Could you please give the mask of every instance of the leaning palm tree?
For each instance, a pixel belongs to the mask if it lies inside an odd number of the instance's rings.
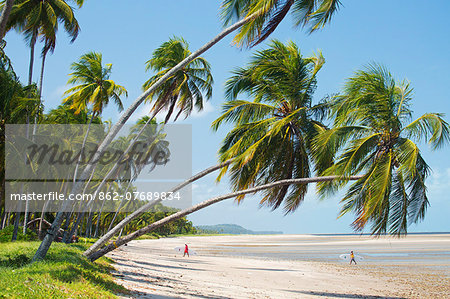
[[[166,82],[157,88],[149,95],[148,99],[155,101],[151,111],[154,115],[163,109],[168,110],[164,121],[167,123],[175,110],[179,110],[174,119],[176,121],[182,113],[186,119],[194,108],[198,111],[203,110],[204,92],[206,100],[210,99],[212,95],[212,90],[213,78],[212,78],[210,65],[203,57],[197,57],[168,78]],[[157,73],[144,83],[143,88],[145,91],[150,87],[175,66],[192,54],[188,48],[188,44],[183,38],[175,37],[170,39],[154,51],[151,59],[146,62],[146,70],[152,70]]]
[[[308,27],[310,33],[322,28],[328,23],[339,8],[340,4],[340,0],[223,0],[221,15],[225,24],[229,24],[243,18],[244,19],[256,14],[256,16],[243,25],[234,39],[235,44],[242,46],[252,47],[260,43],[269,37],[288,14],[291,13],[294,19],[294,24],[297,28],[299,26]]]
[[[358,72],[348,80],[342,93],[331,104],[334,127],[317,136],[314,147],[317,157],[325,157],[329,160],[337,157],[334,164],[321,173],[325,175],[331,174],[345,176],[360,174],[364,176],[350,186],[342,201],[343,205],[341,214],[353,211],[357,217],[352,226],[357,230],[363,230],[367,224],[371,224],[372,234],[390,233],[399,235],[407,232],[408,224],[423,220],[428,203],[425,181],[430,171],[415,141],[427,139],[434,149],[438,148],[449,141],[449,125],[443,120],[443,114],[435,113],[427,113],[410,123],[412,115],[410,108],[413,90],[407,81],[396,82],[390,73],[382,66],[373,64]],[[343,187],[346,183],[322,183],[319,190],[324,194],[331,193]]]
[[[312,105],[312,97],[316,84],[316,76],[324,63],[324,59],[320,53],[310,58],[303,58],[297,46],[292,42],[285,45],[275,40],[268,49],[256,53],[247,67],[237,69],[226,85],[226,95],[229,101],[224,104],[223,115],[213,123],[213,129],[217,130],[220,125],[226,122],[231,122],[236,126],[226,137],[220,151],[220,159],[224,161],[217,167],[212,167],[211,171],[223,168],[222,175],[230,168],[232,182],[236,192],[200,204],[163,219],[153,226],[148,226],[123,238],[126,243],[143,233],[155,229],[162,224],[186,215],[225,199],[235,197],[240,201],[258,185],[265,185],[260,191],[264,192],[263,204],[276,208],[284,201],[284,208],[286,212],[295,210],[304,198],[307,188],[304,182],[308,182],[312,167],[309,157],[310,146],[309,142],[317,133],[319,128],[325,129],[320,120],[323,109],[321,105]],[[94,251],[99,249],[99,241],[83,254],[94,260],[113,248],[108,246],[106,250]],[[285,184],[294,178],[302,178],[299,184]],[[237,100],[237,96],[250,96],[252,101]],[[284,180],[284,184],[278,184]]]
[[[228,95],[231,98],[235,98],[239,92],[246,92],[245,88],[234,94],[231,89],[235,89],[247,79],[244,78],[250,74],[254,65],[259,65],[260,75],[264,73],[264,55],[270,56],[268,52],[272,52],[272,56],[270,61],[271,67],[267,66],[267,68],[277,68],[282,62],[286,74],[282,77],[284,81],[279,84],[275,84],[278,79],[276,74],[271,75],[271,82],[266,82],[266,86],[274,84],[287,95],[289,94],[291,100],[295,101],[294,94],[300,90],[289,90],[289,88],[295,88],[293,84],[300,82],[303,78],[302,85],[297,87],[306,93],[288,108],[293,110],[286,110],[286,116],[295,117],[308,110],[303,119],[309,118],[306,114],[316,114],[320,111],[319,107],[311,108],[311,98],[312,92],[315,86],[315,77],[324,62],[324,58],[320,55],[306,59],[302,58],[296,46],[292,44],[285,46],[279,42],[274,42],[273,48],[261,53],[259,58],[259,62],[255,62],[249,66],[247,70],[241,69],[241,74],[230,81],[235,81],[235,88],[231,82],[227,88],[229,90]],[[151,205],[146,205],[133,213],[127,217],[93,245],[84,255],[89,255],[103,245],[113,236],[115,232],[151,207]],[[231,163],[235,156],[228,152],[229,159],[201,172],[189,179],[184,183],[169,191],[174,192],[202,177],[212,172],[227,166]],[[253,111],[254,107],[262,108],[265,104],[259,103],[255,99],[255,103],[249,102],[241,102],[242,117],[248,119],[252,116],[247,117],[245,113],[254,113],[256,118],[260,110]],[[252,84],[259,84],[260,87],[264,85],[263,78],[258,81],[247,82],[248,86]],[[228,117],[224,115],[222,119],[216,121],[215,125],[216,127]],[[235,160],[234,168],[239,168],[238,163],[242,163],[243,155],[240,160]],[[285,173],[279,173],[277,178],[289,176],[289,170]],[[263,110],[268,114],[270,109],[275,114],[276,108],[265,106],[270,107]],[[289,63],[294,63],[298,68],[290,70]],[[285,60],[277,61],[284,53],[288,56]],[[298,186],[297,189],[306,191],[306,186]],[[294,77],[290,78],[288,77],[295,74],[299,76],[297,82]],[[268,200],[267,204],[276,206],[275,202]],[[282,124],[283,121],[287,121],[289,117],[283,120],[279,120],[278,124]],[[240,105],[240,101],[232,101],[233,104]],[[270,91],[267,88],[265,96],[268,96]],[[254,94],[255,97],[262,96],[264,91],[258,95]],[[304,129],[309,130],[312,135],[313,128]],[[309,169],[309,163],[303,170]],[[304,77],[300,77],[300,72],[303,72]],[[278,193],[282,197],[282,190]],[[236,114],[240,108],[236,108]],[[234,110],[225,114],[233,113]],[[301,108],[303,104],[307,107]],[[294,209],[295,202],[291,208]],[[221,158],[225,158],[225,153]],[[282,187],[283,190],[288,187]],[[282,100],[279,96],[278,100]],[[274,101],[273,105],[277,105]],[[297,204],[302,200],[300,199]],[[295,110],[297,108],[301,110]]]
[[[325,61],[321,53],[304,59],[295,43],[290,42],[286,45],[278,41],[273,41],[268,49],[256,53],[247,68],[238,68],[226,84],[226,96],[228,100],[223,107],[223,113],[213,124],[213,129],[217,130],[222,123],[231,123],[235,126],[226,137],[219,152],[221,162],[234,158],[234,162],[228,167],[223,168],[220,177],[230,169],[231,183],[235,191],[241,190],[285,179],[298,178],[306,178],[311,175],[313,168],[310,158],[311,148],[310,142],[318,132],[325,129],[320,119],[323,114],[323,104],[313,105],[313,95],[316,85],[316,76]],[[278,208],[284,201],[284,211],[293,212],[305,197],[308,185],[296,185],[294,186],[282,186],[266,190],[260,204]],[[252,98],[250,101],[237,99],[242,96]],[[243,199],[244,195],[237,198],[238,201]]]
[[[252,14],[248,14],[240,13],[237,18],[244,17],[224,29],[216,36],[175,66],[157,81],[153,84],[133,102],[121,116],[115,126],[113,126],[98,148],[96,153],[93,158],[96,159],[103,153],[126,122],[147,97],[155,91],[173,75],[187,64],[201,55],[220,41],[225,37],[253,20],[264,11],[257,11]],[[60,228],[63,218],[63,212],[59,211],[57,214],[53,223],[44,239],[33,257],[33,261],[43,259],[47,253],[54,239],[54,235]],[[189,179],[181,185],[188,184],[228,164],[229,163],[222,163],[203,171]],[[312,21],[312,15],[321,10],[316,10],[302,16],[298,16],[298,21],[308,23]],[[88,178],[96,165],[89,165],[80,176],[82,180]],[[306,0],[312,3],[331,3],[335,0]],[[74,185],[71,192],[76,193],[81,190],[82,186],[80,183]],[[127,220],[132,219],[139,216],[142,210],[130,215]],[[327,14],[317,14],[316,16],[323,19]],[[101,246],[102,241],[95,244],[97,246]],[[328,22],[330,19],[328,18],[324,23]],[[247,2],[247,0],[235,0],[242,1]],[[312,7],[318,7],[314,5]]]

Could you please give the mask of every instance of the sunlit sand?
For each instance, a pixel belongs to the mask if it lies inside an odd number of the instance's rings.
[[[167,238],[156,240],[143,240],[135,241],[113,252],[109,256],[117,261],[115,274],[119,283],[134,291],[133,296],[145,298],[163,298],[167,297],[200,298],[208,297],[221,298],[422,298],[445,298],[450,295],[450,234],[439,235],[411,235],[403,239],[385,238],[374,239],[367,236],[326,236],[292,235],[257,236],[253,235]],[[339,254],[347,252],[352,249],[365,258],[362,262],[351,266],[339,259]],[[184,258],[172,249],[185,243],[197,251],[198,255]]]

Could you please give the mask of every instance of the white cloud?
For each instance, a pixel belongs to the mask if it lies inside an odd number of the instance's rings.
[[[194,118],[199,118],[203,117],[212,112],[215,111],[215,107],[212,105],[210,101],[208,101],[204,103],[204,105],[203,110],[198,112],[199,111],[194,111],[191,113],[191,117]]]
[[[428,179],[426,183],[428,190],[429,199],[433,201],[442,201],[447,200],[448,196],[448,191],[450,187],[450,168],[445,169],[434,169],[432,174]]]
[[[149,116],[150,115],[150,111],[152,107],[152,103],[144,103],[135,111],[131,117],[130,116],[129,122],[132,123],[136,122],[136,121],[145,116]],[[158,122],[160,122],[164,120],[164,118],[162,114],[160,114],[156,116],[157,123]],[[121,113],[117,116],[120,117]]]

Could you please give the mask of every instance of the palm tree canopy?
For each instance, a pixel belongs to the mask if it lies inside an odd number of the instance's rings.
[[[87,124],[89,121],[92,115],[86,110],[75,113],[75,109],[70,107],[72,106],[69,102],[58,106],[57,108],[51,110],[43,116],[42,123],[47,124]],[[93,124],[101,124],[103,123],[101,118],[97,116],[92,121]]]
[[[312,169],[310,158],[310,142],[319,130],[325,129],[321,121],[322,105],[312,105],[312,98],[316,85],[316,76],[325,61],[321,53],[305,59],[292,41],[286,45],[278,41],[273,41],[268,49],[256,52],[247,67],[235,69],[233,76],[226,82],[226,96],[228,100],[223,106],[222,115],[213,122],[213,129],[217,130],[222,123],[232,123],[234,127],[224,140],[219,152],[221,161],[235,158],[230,167],[231,182],[235,191],[246,189],[280,180],[294,178],[306,178],[310,176]],[[292,186],[283,186],[265,190],[261,204],[277,209],[283,202],[285,212],[293,212],[306,196],[307,185],[294,185]],[[236,99],[244,95],[251,97],[252,101]],[[219,179],[229,170],[226,166],[220,174]],[[244,198],[240,196],[238,201]]]
[[[331,104],[331,115],[334,119],[334,127],[319,134],[314,141],[316,159],[335,160],[334,164],[321,174],[326,175],[331,174],[344,176],[360,174],[365,176],[352,184],[343,199],[342,214],[352,211],[356,213],[356,219],[353,223],[354,229],[363,230],[367,223],[372,223],[372,234],[392,233],[399,234],[406,233],[408,224],[423,219],[428,204],[425,182],[430,170],[414,141],[425,139],[436,149],[449,141],[449,127],[442,114],[436,113],[427,113],[411,123],[412,114],[411,105],[413,91],[408,81],[396,82],[391,74],[382,66],[374,64],[358,72],[348,80],[342,92]],[[346,184],[324,183],[319,185],[322,194],[332,193]]]
[[[103,65],[102,60],[102,54],[94,52],[90,52],[80,57],[79,62],[75,62],[71,66],[72,73],[69,74],[70,78],[68,81],[69,84],[79,84],[66,91],[65,94],[70,94],[62,102],[72,102],[72,108],[76,109],[76,113],[84,111],[89,104],[92,105],[92,111],[97,114],[101,114],[103,110],[108,104],[111,98],[121,111],[123,107],[120,96],[124,95],[127,96],[127,90],[122,86],[115,83],[110,77],[112,68],[112,64]]]
[[[340,0],[223,0],[221,10],[222,19],[225,25],[246,17],[256,14],[255,18],[243,26],[235,37],[234,42],[240,46],[253,46],[265,40],[273,32],[286,16],[289,12],[293,15],[295,26],[309,27],[310,33],[323,27],[330,22],[333,15],[339,8],[340,4]]]
[[[16,0],[8,20],[7,30],[14,28],[18,31],[24,33],[27,40],[30,41],[33,34],[38,31],[37,35],[41,35],[43,39],[53,39],[58,29],[58,23],[63,23],[65,31],[70,35],[72,43],[76,39],[79,33],[80,29],[79,25],[74,15],[72,7],[63,0]]]
[[[197,57],[177,72],[163,84],[150,94],[148,99],[155,102],[151,111],[156,114],[163,109],[167,109],[166,122],[169,120],[176,106],[178,110],[175,120],[183,113],[185,117],[189,116],[194,108],[200,112],[203,108],[204,96],[208,101],[212,95],[212,89],[213,79],[210,65],[203,57]],[[154,51],[151,59],[146,62],[146,70],[153,70],[156,74],[143,84],[143,89],[146,90],[155,82],[191,54],[187,43],[183,38],[175,37],[164,43]]]

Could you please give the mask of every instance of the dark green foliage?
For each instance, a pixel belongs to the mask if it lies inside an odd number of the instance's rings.
[[[0,231],[0,243],[9,242],[11,241],[12,233],[13,235],[14,226],[10,225],[1,230]],[[33,241],[38,240],[38,236],[32,231],[28,229],[27,230],[25,236],[21,233],[18,234],[17,239],[19,241]],[[19,231],[22,232],[22,228],[20,226]]]

